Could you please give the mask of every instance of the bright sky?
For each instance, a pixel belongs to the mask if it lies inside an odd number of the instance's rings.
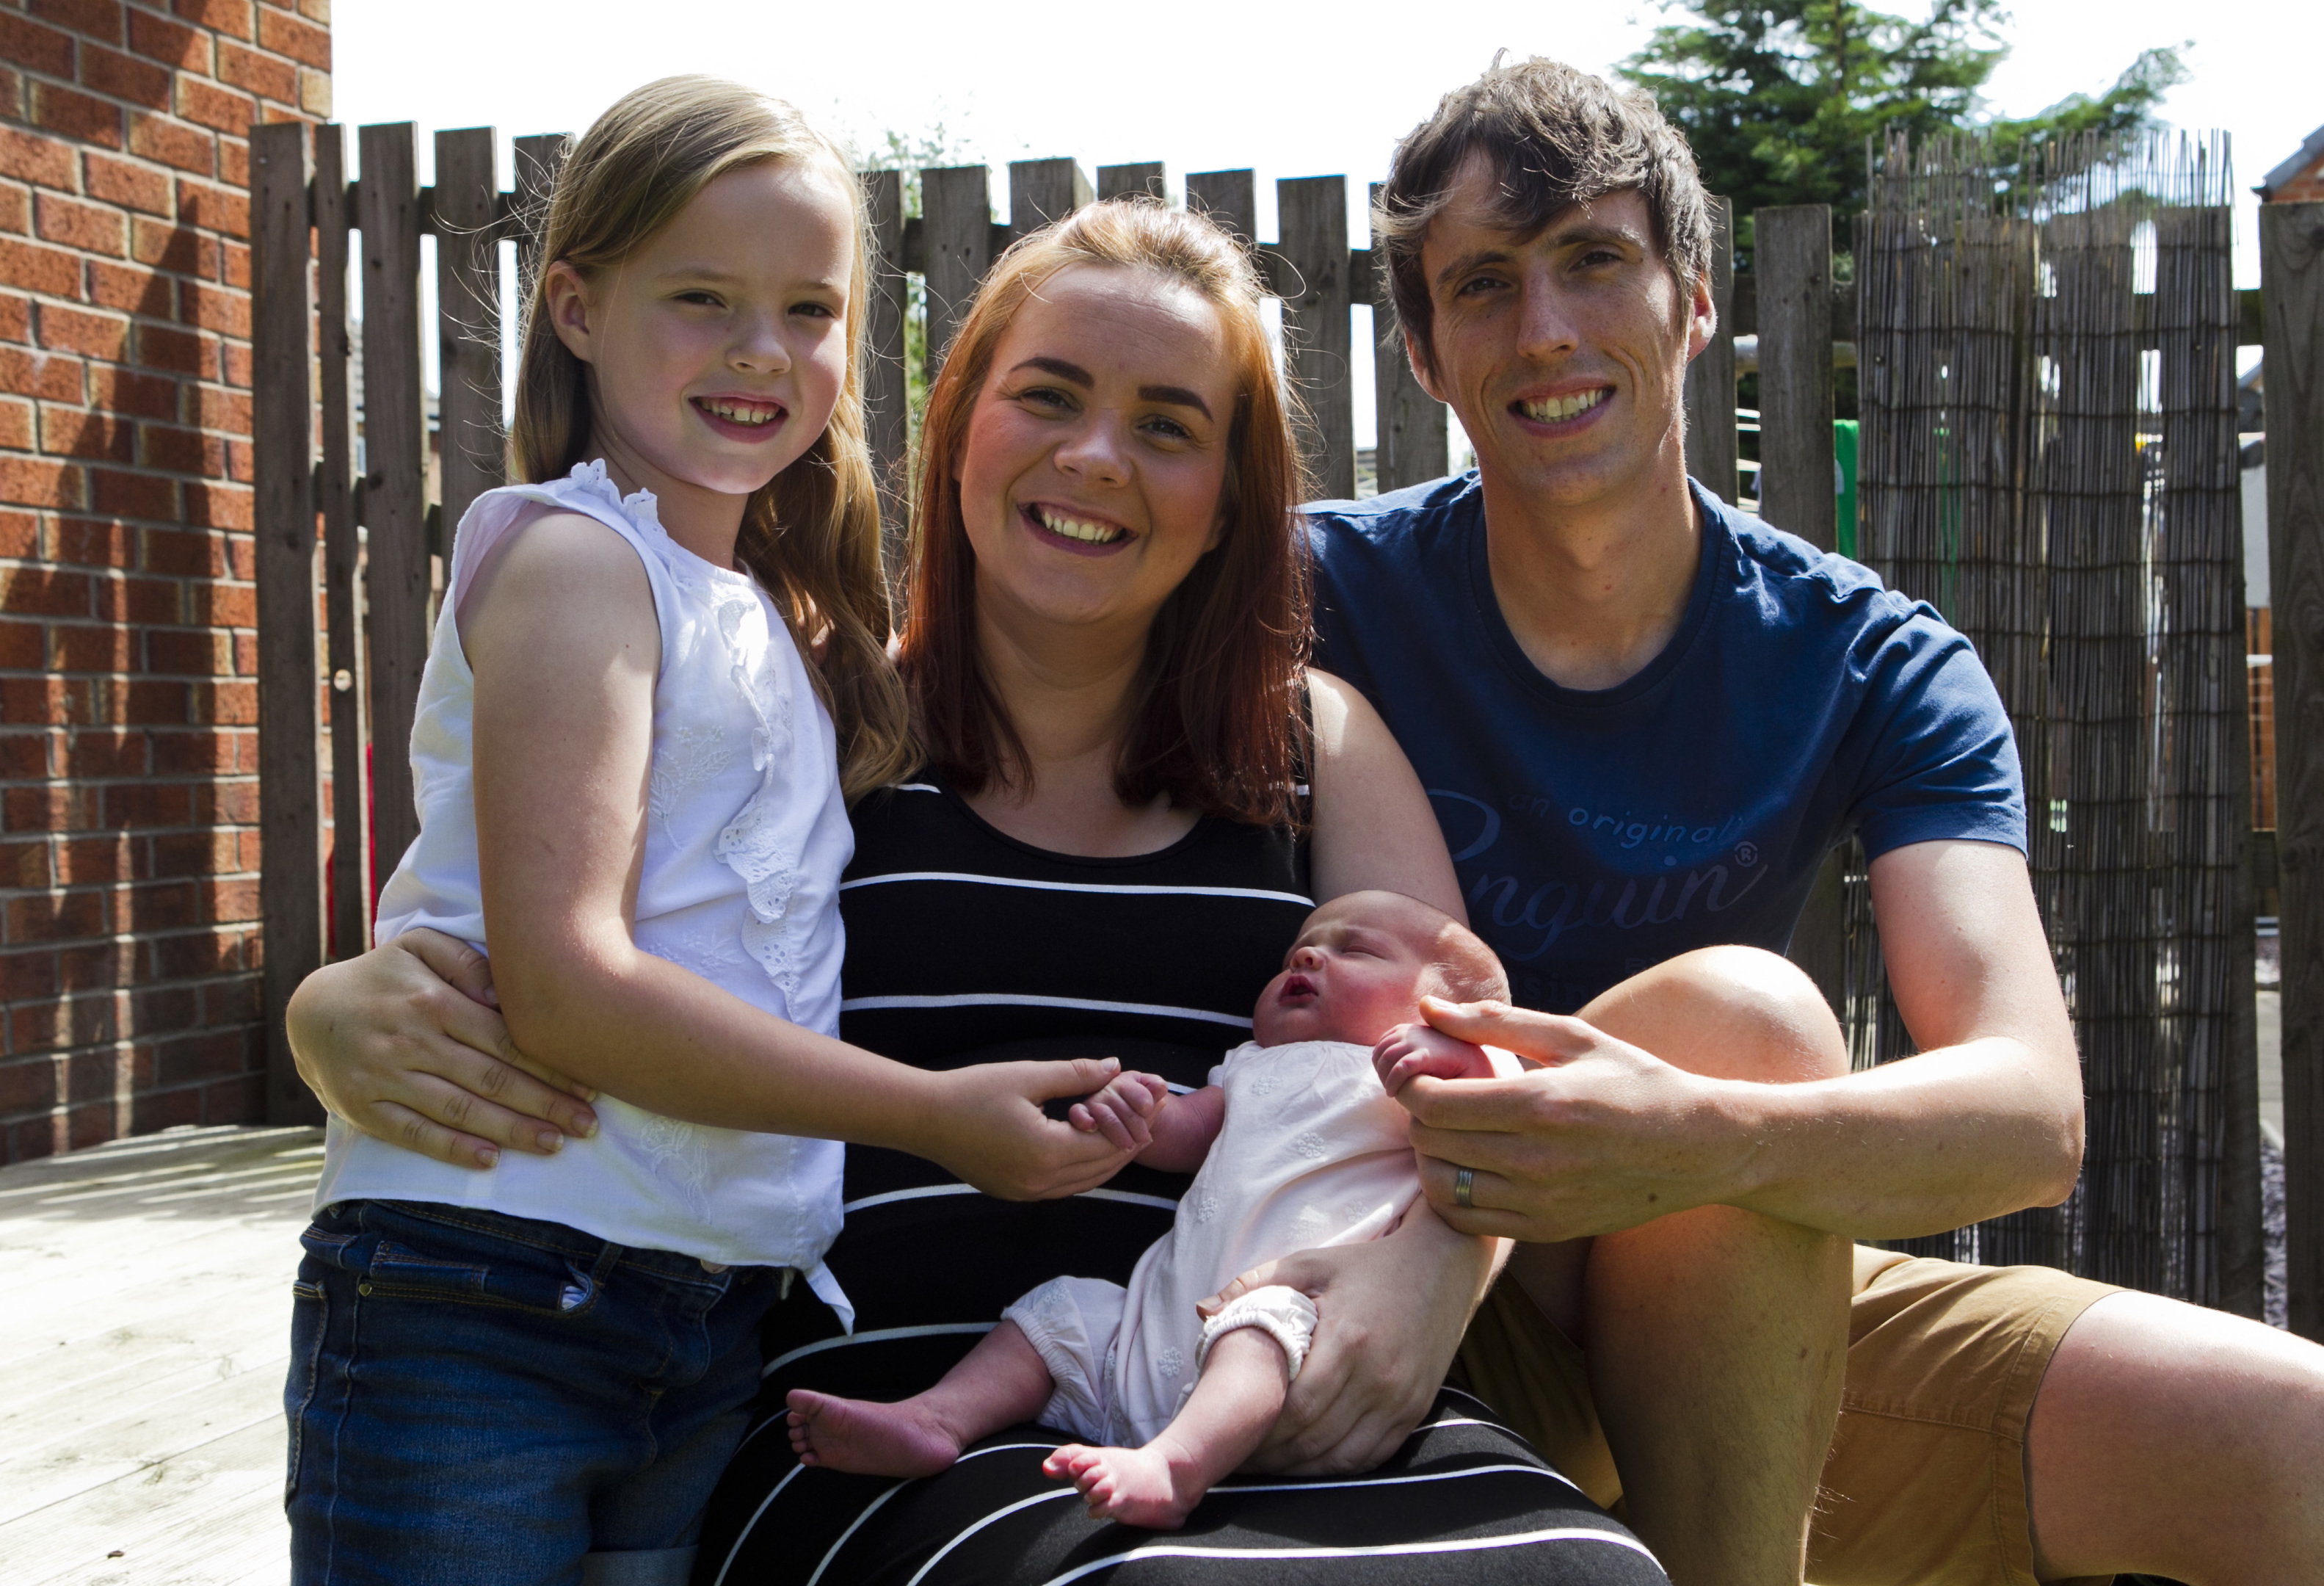
[[[1351,211],[1385,171],[1396,140],[1503,47],[1602,70],[1639,46],[1664,13],[1637,0],[1540,0],[1520,6],[1345,0],[1335,5],[1237,7],[1230,26],[1210,7],[1098,5],[1038,8],[910,0],[828,6],[592,0],[337,0],[334,7],[336,118],[346,124],[418,122],[422,181],[431,180],[433,131],[489,124],[507,134],[581,130],[622,91],[663,74],[702,70],[736,78],[790,100],[836,136],[877,147],[890,129],[915,139],[941,126],[965,162],[1072,154],[1092,172],[1100,164],[1163,159],[1175,190],[1186,172],[1251,166],[1259,173],[1261,233],[1272,237],[1272,180],[1337,172],[1350,176]],[[2256,283],[2255,227],[2248,189],[2324,120],[2314,66],[2324,46],[2324,10],[2312,0],[2021,0],[2009,36],[2015,47],[1990,88],[1996,110],[2025,115],[2075,91],[2101,92],[2144,46],[2185,42],[2194,75],[2163,107],[2173,125],[2231,133],[2240,202],[2238,282]],[[1368,444],[1371,406],[1368,378],[1354,395]],[[1878,8],[1925,14],[1926,0],[1892,0]],[[1005,171],[996,170],[994,200],[1006,206]]]

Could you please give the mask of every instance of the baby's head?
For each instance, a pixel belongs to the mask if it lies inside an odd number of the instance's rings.
[[[1497,957],[1481,941],[1452,917],[1416,899],[1388,891],[1350,894],[1324,904],[1310,915],[1286,957],[1285,969],[1263,991],[1254,1013],[1254,1036],[1264,1046],[1313,1040],[1333,1040],[1371,1045],[1397,1025],[1416,1020],[1420,996],[1434,995],[1462,1002],[1508,997],[1508,982]]]

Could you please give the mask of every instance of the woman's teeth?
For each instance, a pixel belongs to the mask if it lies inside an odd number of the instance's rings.
[[[769,423],[782,416],[785,411],[780,404],[733,399],[696,399],[696,404],[705,412],[733,422],[753,425]]]
[[[1597,389],[1567,396],[1535,402],[1524,402],[1518,404],[1525,416],[1536,422],[1554,422],[1572,418],[1598,405],[1609,394],[1607,388]]]
[[[1110,543],[1125,537],[1127,532],[1114,525],[1084,520],[1063,514],[1044,506],[1036,506],[1033,511],[1038,522],[1051,533],[1080,542],[1095,544]]]

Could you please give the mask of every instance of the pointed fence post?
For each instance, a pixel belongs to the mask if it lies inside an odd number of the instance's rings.
[[[1387,253],[1375,227],[1370,253],[1373,311],[1376,407],[1375,478],[1380,494],[1441,478],[1450,471],[1447,410],[1421,386],[1407,357],[1403,336],[1397,331]],[[1382,183],[1369,190],[1376,204]]]
[[[927,378],[932,384],[941,368],[945,353],[993,255],[988,169],[981,165],[927,169],[921,172],[927,313]]]
[[[494,129],[479,127],[438,132],[435,140],[434,227],[437,239],[439,360],[439,427],[443,549],[448,558],[457,524],[478,496],[506,482],[506,446],[502,416],[502,354],[500,332],[500,191]]]
[[[1725,197],[1709,199],[1713,227],[1711,279],[1718,324],[1710,343],[1689,365],[1684,385],[1686,461],[1689,474],[1731,505],[1738,496],[1733,301],[1732,205]]]
[[[409,753],[417,695],[427,651],[430,572],[427,527],[427,466],[419,288],[420,222],[413,125],[406,123],[366,125],[359,133],[358,221],[362,233],[363,322],[362,359],[364,450],[364,507],[366,549],[375,853],[374,888],[383,886],[419,831]]]
[[[1769,523],[1830,552],[1838,548],[1834,455],[1831,216],[1827,205],[1802,205],[1757,210],[1755,218],[1761,428],[1760,512]],[[1788,955],[1817,983],[1835,1009],[1843,1011],[1845,962],[1844,851],[1827,855],[1793,936]]]
[[[1097,196],[1100,200],[1141,195],[1162,200],[1167,200],[1166,166],[1160,162],[1145,162],[1099,167],[1097,171]]]
[[[1308,411],[1302,441],[1317,494],[1323,498],[1351,498],[1356,492],[1352,422],[1351,294],[1345,177],[1325,177],[1278,181],[1278,254],[1290,267],[1291,279],[1277,281],[1283,295],[1284,337],[1289,373]]]
[[[1185,204],[1188,210],[1206,216],[1249,247],[1257,247],[1256,173],[1249,168],[1188,174],[1185,185]]]
[[[316,635],[316,527],[310,363],[312,339],[309,127],[300,122],[252,127],[254,311],[253,323],[254,439],[260,462],[254,506],[256,601],[261,638],[258,678],[261,874],[268,1122],[320,1122],[322,1109],[297,1075],[282,1019],[290,994],[321,960],[323,940]]]
[[[891,595],[899,595],[908,530],[907,463],[908,390],[904,359],[908,285],[903,261],[904,227],[903,173],[896,169],[861,172],[867,215],[872,272],[862,385],[867,440],[881,498],[883,561]]]
[[[2297,1334],[2324,1342],[2324,202],[2260,206],[2264,334],[2265,450],[2276,714],[2276,801],[2281,888],[2282,1029],[2290,1329]]]
[[[328,944],[332,958],[354,957],[369,947],[371,829],[364,750],[368,738],[368,661],[360,631],[360,549],[354,505],[352,376],[354,357],[346,299],[351,217],[345,175],[345,129],[335,124],[316,127],[313,194],[318,282],[321,447],[318,500],[325,537],[325,619],[328,641],[333,835]]]
[[[1012,242],[1092,202],[1093,191],[1089,178],[1073,158],[1013,162],[1010,165],[1010,227]]]

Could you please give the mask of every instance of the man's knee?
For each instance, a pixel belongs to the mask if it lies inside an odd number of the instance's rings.
[[[1613,988],[1581,1011],[1584,1020],[1677,1066],[1720,1078],[1785,1083],[1836,1077],[1849,1071],[1846,1043],[1835,1016],[1814,983],[1788,960],[1744,945],[1699,949],[1654,966]]]

